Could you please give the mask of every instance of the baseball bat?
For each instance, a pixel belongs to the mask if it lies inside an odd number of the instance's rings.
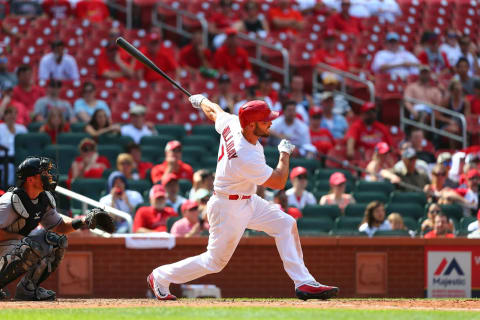
[[[178,83],[171,78],[164,72],[159,68],[148,58],[141,52],[130,43],[122,37],[118,37],[116,40],[116,44],[122,48],[126,51],[132,56],[149,68],[158,73],[188,97],[192,94],[184,88]]]

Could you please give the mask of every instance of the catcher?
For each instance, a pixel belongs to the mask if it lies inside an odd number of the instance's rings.
[[[38,285],[46,279],[59,266],[67,248],[67,239],[65,235],[87,225],[91,229],[98,227],[110,233],[114,231],[113,221],[107,213],[100,209],[93,209],[83,218],[72,219],[56,212],[55,200],[52,194],[56,187],[57,181],[56,166],[49,158],[29,157],[19,165],[16,173],[17,179],[17,187],[11,189],[0,198],[0,300],[6,297],[6,293],[1,289],[24,274],[16,289],[15,299],[27,301],[56,300],[56,295],[54,291],[44,289]],[[39,223],[43,227],[38,229]]]

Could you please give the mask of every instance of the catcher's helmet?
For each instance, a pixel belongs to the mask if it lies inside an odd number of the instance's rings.
[[[28,157],[19,165],[16,171],[17,185],[22,187],[28,177],[33,176],[40,174],[41,176],[43,187],[45,191],[54,191],[57,185],[58,174],[57,173],[57,169],[54,163],[50,159],[42,157]]]
[[[239,113],[239,117],[240,123],[242,128],[246,127],[249,123],[253,122],[262,121],[271,121],[279,117],[279,113],[270,109],[266,102],[259,100],[253,100],[246,103],[240,107]]]

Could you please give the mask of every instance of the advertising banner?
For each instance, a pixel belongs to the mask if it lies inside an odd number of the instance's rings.
[[[472,296],[472,251],[428,251],[426,267],[427,271],[427,297],[432,298],[464,297],[469,298]]]

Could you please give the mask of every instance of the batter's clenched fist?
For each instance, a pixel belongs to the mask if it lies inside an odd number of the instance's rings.
[[[200,109],[201,108],[201,104],[203,100],[203,99],[207,99],[206,97],[200,94],[196,94],[189,97],[189,101],[190,101],[194,108]]]
[[[289,155],[294,151],[295,147],[289,140],[284,139],[279,143],[278,148],[279,152],[285,152],[289,154]]]

